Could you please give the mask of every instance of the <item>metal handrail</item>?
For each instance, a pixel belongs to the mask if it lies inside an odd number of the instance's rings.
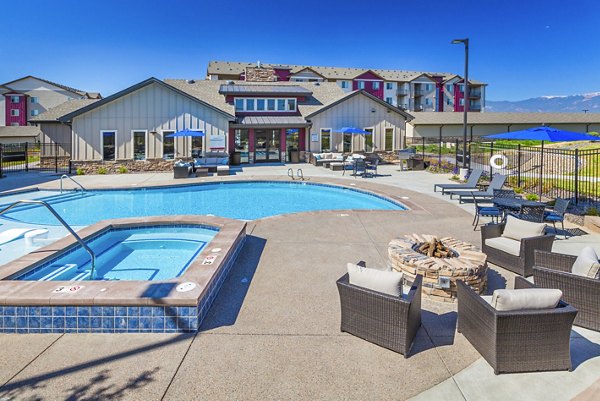
[[[63,179],[66,178],[70,179],[73,182],[80,187],[82,191],[86,191],[86,189],[78,182],[71,177],[65,174],[63,174],[60,178],[60,192],[62,195],[63,189]]]
[[[293,169],[291,168],[289,168],[287,172],[288,177],[289,177],[293,180],[295,180],[294,175]]]
[[[301,168],[298,168],[297,171],[297,175],[303,182],[304,180],[303,172]]]
[[[0,215],[4,214],[13,208],[20,204],[31,204],[42,205],[46,207],[56,218],[69,232],[89,254],[91,258],[91,268],[90,279],[94,279],[95,267],[95,254],[61,216],[47,203],[43,201],[37,200],[20,200],[13,203],[4,209],[0,210]]]

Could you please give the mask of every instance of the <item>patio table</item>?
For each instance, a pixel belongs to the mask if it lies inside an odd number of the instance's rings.
[[[494,198],[490,201],[496,206],[503,209],[520,210],[522,206],[546,206],[546,204],[542,202],[518,198]]]

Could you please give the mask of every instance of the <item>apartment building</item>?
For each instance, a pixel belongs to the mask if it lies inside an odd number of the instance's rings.
[[[40,114],[69,100],[76,99],[97,99],[101,98],[101,94],[94,92],[87,92],[29,75],[0,85],[0,126],[27,126],[30,119]]]
[[[335,82],[346,92],[357,90],[363,90],[392,105],[409,111],[450,112],[462,112],[465,106],[464,91],[464,79],[456,74],[441,72],[422,72],[398,70],[372,69],[292,65],[236,62],[224,61],[210,61],[207,70],[207,80],[225,80],[313,82]],[[485,111],[485,83],[475,80],[469,80],[469,89],[468,110],[474,112]],[[255,74],[254,70],[264,71],[260,77]]]

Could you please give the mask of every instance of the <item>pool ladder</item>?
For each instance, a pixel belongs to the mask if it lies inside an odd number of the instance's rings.
[[[67,178],[69,179],[79,187],[83,191],[85,191],[85,188],[78,182],[71,177],[65,174],[63,174],[60,178],[60,192],[62,195],[63,191],[63,179]],[[77,191],[77,187],[73,190]]]
[[[287,173],[288,177],[289,177],[293,180],[299,179],[303,181],[305,180],[302,169],[298,168],[296,173],[296,177],[294,177],[294,172],[292,168],[289,168]]]
[[[54,216],[68,231],[87,252],[91,258],[91,264],[90,279],[94,279],[95,267],[95,260],[96,258],[94,253],[88,246],[60,215],[47,203],[43,201],[39,200],[20,200],[13,203],[0,211],[0,215],[4,214],[13,208],[21,204],[26,204],[41,205],[45,207],[51,212]]]

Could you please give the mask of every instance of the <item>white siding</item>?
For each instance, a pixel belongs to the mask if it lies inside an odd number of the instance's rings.
[[[374,128],[373,142],[375,146],[375,151],[383,151],[385,147],[385,127],[395,128],[394,149],[399,149],[403,140],[401,139],[405,134],[405,118],[401,115],[374,101],[365,95],[359,94],[311,118],[312,124],[310,134],[320,134],[321,128],[330,128],[334,131],[332,135],[332,149],[341,151],[343,135],[334,132],[342,127]],[[364,135],[355,135],[353,141],[354,151],[364,150]],[[318,141],[309,141],[310,149],[313,153],[320,151],[320,140]]]
[[[132,130],[148,130],[147,155],[149,159],[162,157],[162,130],[178,131],[186,128],[205,132],[207,145],[211,136],[226,135],[228,128],[228,120],[225,115],[156,83],[152,84],[74,118],[72,123],[73,131],[73,159],[83,161],[100,160],[102,155],[100,130],[117,130],[116,160],[132,159]],[[191,149],[191,138],[176,138],[175,144],[176,158],[189,156]]]

